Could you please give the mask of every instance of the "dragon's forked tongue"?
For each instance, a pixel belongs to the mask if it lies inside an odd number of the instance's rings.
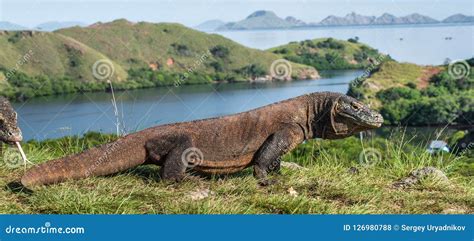
[[[30,163],[27,158],[22,148],[20,143],[19,142],[15,142],[16,145],[22,157],[24,163],[27,164],[25,163]]]

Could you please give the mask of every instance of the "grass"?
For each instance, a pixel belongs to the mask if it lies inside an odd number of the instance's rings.
[[[53,78],[59,78],[67,76],[75,79],[79,81],[96,81],[92,72],[92,66],[99,59],[109,59],[99,52],[69,37],[54,33],[30,31],[11,31],[0,35],[0,66],[4,71],[3,75],[7,75],[9,71],[21,72],[31,76],[37,76],[41,75]],[[115,72],[111,79],[116,81],[125,80],[127,76],[126,72],[118,65],[112,61]]]
[[[419,147],[406,141],[400,141],[377,138],[362,142],[353,137],[344,140],[330,141],[315,140],[305,143],[289,154],[283,160],[298,163],[307,168],[297,170],[282,168],[281,175],[273,176],[278,182],[270,187],[260,187],[252,176],[251,168],[229,176],[206,178],[190,175],[182,183],[168,183],[160,181],[158,173],[159,167],[153,166],[142,166],[123,173],[106,177],[97,177],[44,187],[36,188],[33,193],[15,191],[7,184],[20,178],[24,171],[22,167],[11,169],[2,163],[0,167],[0,186],[5,187],[0,190],[0,213],[31,213],[66,214],[70,213],[107,214],[257,214],[263,213],[284,214],[353,214],[412,213],[474,213],[474,193],[472,176],[462,174],[458,169],[462,163],[473,162],[471,158],[448,155],[430,156]],[[30,159],[36,163],[66,155],[114,139],[114,136],[91,133],[82,138],[71,137],[41,142],[30,142],[25,145],[25,150]],[[406,176],[413,170],[425,166],[434,166],[444,171],[450,179],[449,185],[429,178],[408,189],[392,189],[392,183]],[[359,153],[363,150],[362,145],[365,149],[372,147],[381,152],[381,159],[372,166],[364,166],[359,163]],[[196,200],[192,198],[192,193],[204,189],[210,189],[209,197]],[[352,174],[347,171],[351,166],[359,169],[359,174]]]

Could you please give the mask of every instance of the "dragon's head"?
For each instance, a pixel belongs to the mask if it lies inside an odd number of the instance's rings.
[[[383,117],[377,112],[371,109],[366,105],[359,101],[351,97],[342,94],[328,93],[325,97],[325,102],[327,105],[325,106],[323,115],[320,115],[322,121],[317,121],[315,128],[320,132],[316,133],[318,137],[326,139],[338,139],[346,137],[362,131],[378,128],[383,124]]]
[[[17,114],[12,107],[8,101],[4,98],[0,98],[0,141],[8,143],[21,142],[23,138],[22,139],[22,134],[17,122]]]

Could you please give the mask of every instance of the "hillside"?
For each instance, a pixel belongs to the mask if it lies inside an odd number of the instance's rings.
[[[223,73],[227,74],[236,73],[250,66],[256,66],[262,69],[260,75],[269,74],[272,62],[279,59],[278,55],[259,50],[248,48],[219,35],[213,34],[207,34],[176,24],[169,23],[155,24],[143,22],[137,23],[132,23],[125,20],[117,20],[111,23],[97,24],[84,28],[78,27],[60,30],[58,33],[74,38],[101,52],[128,69],[148,67],[154,69],[181,73],[193,68],[197,69],[200,73],[213,74]],[[305,71],[316,72],[302,65],[292,64],[295,76],[306,78],[300,74]],[[197,61],[205,56],[201,64],[195,66]],[[236,76],[248,80],[249,76]]]
[[[373,108],[380,110],[385,120],[385,124],[396,125],[471,125],[470,121],[474,118],[474,77],[474,59],[463,61],[458,61],[446,66],[423,66],[407,63],[398,63],[394,61],[386,61],[366,76],[356,79],[351,83],[348,94],[362,100]]]
[[[359,43],[357,39],[351,39],[348,41],[332,39],[333,38],[319,38],[319,39],[300,41],[302,42],[292,42],[288,44],[269,49],[268,51],[278,54],[284,58],[289,60],[295,62],[312,66],[319,70],[338,69],[351,69],[364,68],[370,65],[372,61],[379,61],[387,56],[382,55],[376,50],[364,44]]]
[[[422,75],[424,67],[410,63],[400,63],[393,61],[389,61],[384,63],[376,70],[371,73],[369,78],[362,80],[354,80],[354,84],[350,86],[351,95],[357,97],[374,108],[380,108],[382,103],[376,98],[376,94],[381,91],[394,87],[402,87],[411,84],[418,85],[420,79]]]
[[[30,76],[35,76],[44,75],[53,78],[58,78],[67,77],[86,82],[96,81],[92,74],[91,67],[97,60],[107,58],[105,55],[69,37],[58,34],[35,31],[2,31],[0,34],[0,68],[5,76],[20,72]],[[112,80],[121,81],[126,79],[126,73],[120,66],[114,65],[116,72]]]
[[[16,32],[0,31],[0,72],[5,78],[0,82],[8,81],[8,88],[0,90],[0,94],[15,97],[27,98],[33,96],[82,91],[100,91],[108,88],[104,79],[95,79],[93,73],[93,65],[100,60],[113,64],[113,75],[109,79],[115,82],[118,89],[142,88],[165,85],[182,84],[209,83],[213,81],[249,81],[257,78],[272,79],[270,67],[280,56],[268,52],[248,48],[218,35],[207,34],[176,24],[132,23],[125,20],[118,20],[108,23],[99,23],[86,27],[74,27],[52,32],[24,31]],[[292,71],[288,79],[318,78],[318,73],[314,68],[300,64],[290,63]]]
[[[85,23],[76,21],[67,21],[63,22],[57,21],[53,21],[49,22],[41,23],[34,28],[41,31],[54,31],[59,29],[72,27],[77,26],[88,26]]]

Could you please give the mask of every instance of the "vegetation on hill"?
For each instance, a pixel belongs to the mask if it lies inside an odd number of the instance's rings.
[[[58,34],[46,32],[30,31],[5,31],[0,33],[0,65],[1,71],[9,80],[16,73],[22,73],[31,76],[46,76],[56,79],[66,77],[85,82],[96,81],[91,70],[93,64],[100,59],[106,59],[110,61],[106,56],[92,48],[71,38]],[[114,63],[115,72],[113,81],[121,81],[126,79],[126,73],[122,68]]]
[[[213,34],[207,34],[176,24],[131,23],[125,20],[118,20],[108,23],[99,23],[86,27],[74,27],[50,33],[33,31],[0,32],[0,84],[7,87],[0,89],[0,94],[19,99],[42,95],[84,91],[101,91],[109,89],[107,80],[111,80],[117,89],[127,89],[169,85],[208,83],[215,81],[246,81],[261,77],[271,79],[271,64],[281,57],[266,51],[247,48],[221,36]],[[314,68],[296,63],[291,63],[292,74],[289,78],[313,78],[318,74]],[[105,77],[94,75],[94,71],[109,71],[110,75]],[[98,61],[105,65],[106,69],[94,69]]]
[[[0,161],[0,185],[4,187],[0,191],[0,213],[43,213],[48,214],[91,213],[123,214],[127,213],[142,214],[146,213],[153,214],[253,214],[260,213],[283,214],[376,214],[399,213],[411,214],[428,213],[451,213],[470,214],[474,213],[473,166],[468,166],[469,160],[466,156],[443,155],[429,155],[424,149],[423,144],[402,142],[378,138],[361,141],[354,137],[345,139],[332,141],[314,140],[301,145],[295,150],[284,157],[284,161],[296,163],[304,167],[297,169],[282,167],[282,173],[273,177],[278,183],[268,187],[259,187],[250,168],[234,175],[206,178],[194,176],[189,176],[181,183],[172,184],[161,181],[158,174],[159,168],[155,166],[143,166],[112,176],[91,178],[38,188],[32,193],[18,191],[11,182],[19,179],[24,172],[22,164],[13,169]],[[32,141],[24,144],[25,151],[31,161],[37,163],[75,153],[99,144],[115,140],[115,136],[90,133],[82,137],[70,137],[40,142]],[[449,179],[449,184],[433,178],[423,179],[411,187],[403,189],[392,187],[393,183],[407,176],[411,171],[426,166],[434,166],[445,172]],[[370,162],[361,161],[361,153],[380,153]]]
[[[375,108],[379,109],[384,117],[386,124],[395,125],[401,124],[406,125],[420,125],[455,124],[472,125],[474,118],[474,82],[473,59],[464,62],[465,74],[460,76],[452,72],[452,66],[429,67],[418,66],[413,64],[401,63],[390,61],[384,63],[373,71],[367,79],[355,79],[350,86],[349,94],[362,100]]]
[[[334,38],[319,38],[321,39],[308,40],[297,42],[292,42],[288,44],[269,49],[269,51],[279,55],[288,60],[294,62],[312,66],[319,70],[346,69],[355,69],[364,68],[370,65],[371,61],[375,61],[382,58],[390,58],[387,56],[381,55],[377,50],[358,42],[358,38],[352,38],[347,41],[332,39]]]

